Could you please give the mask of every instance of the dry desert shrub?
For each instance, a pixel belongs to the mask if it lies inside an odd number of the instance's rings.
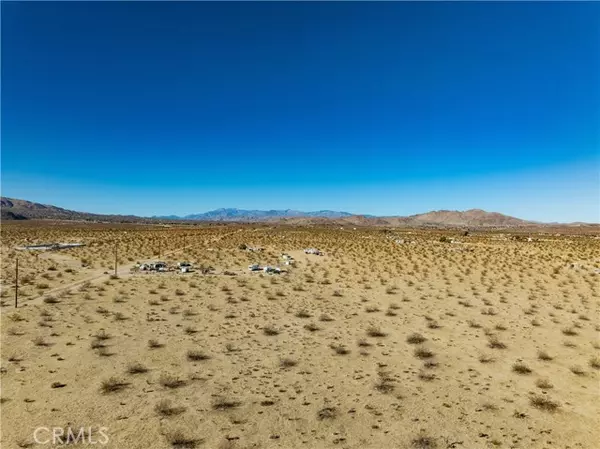
[[[434,353],[429,349],[421,346],[422,347],[417,347],[414,351],[415,358],[416,357],[420,359],[428,359],[433,357]]]
[[[570,367],[570,371],[574,374],[579,376],[583,376],[586,374],[584,369],[580,366],[579,365],[575,365]]]
[[[334,350],[336,354],[341,355],[346,355],[350,353],[351,352],[348,348],[343,345],[330,344],[330,348]]]
[[[203,443],[203,440],[186,436],[186,434],[182,431],[178,430],[166,434],[166,438],[172,448],[177,449],[194,449],[199,445]]]
[[[532,370],[525,364],[521,362],[516,362],[518,363],[513,364],[512,369],[515,372],[519,374],[531,374]]]
[[[173,389],[179,388],[185,386],[187,382],[171,374],[162,374],[159,379],[159,384],[166,388]]]
[[[33,341],[34,345],[37,346],[42,347],[46,347],[51,346],[51,343],[47,342],[44,338],[45,337],[37,336]]]
[[[320,330],[321,329],[317,324],[313,323],[309,323],[302,327],[305,327],[303,328],[311,332],[315,332]]]
[[[388,335],[378,327],[374,326],[372,326],[367,329],[367,335],[371,337],[378,338],[385,337]]]
[[[375,385],[375,389],[380,392],[384,394],[388,394],[392,393],[395,389],[395,379],[388,372],[384,371],[379,371],[378,376],[378,380]]]
[[[483,364],[495,362],[495,360],[492,356],[485,354],[481,354],[478,359],[480,363],[485,363]]]
[[[202,361],[210,359],[209,355],[200,350],[189,350],[186,355],[188,360],[193,361]]]
[[[107,346],[100,340],[93,340],[90,345],[90,348],[95,350],[96,349],[104,348]]]
[[[236,400],[229,398],[224,397],[220,396],[213,400],[212,405],[213,410],[226,410],[236,408],[241,405],[241,401]]]
[[[331,420],[337,418],[339,413],[336,407],[326,407],[324,408],[323,408],[317,412],[317,419],[320,420]]]
[[[95,339],[100,341],[104,341],[112,338],[113,337],[109,334],[103,329],[102,329],[98,331],[94,336]]]
[[[272,325],[270,325],[263,328],[263,333],[268,336],[275,336],[280,334],[281,332],[279,329]]]
[[[300,310],[301,311],[296,312],[295,316],[298,318],[309,318],[313,316],[309,313],[309,312],[304,309]]]
[[[413,333],[408,336],[406,341],[410,344],[419,344],[423,343],[428,340],[425,337],[418,333]]]
[[[546,396],[538,395],[533,395],[530,399],[530,404],[534,407],[546,411],[551,412],[555,412],[560,408],[560,404]]]
[[[488,340],[488,345],[490,348],[497,349],[505,349],[507,348],[506,344],[505,344],[499,340],[497,336],[490,336]]]
[[[108,379],[101,382],[101,392],[104,394],[113,393],[121,391],[126,388],[130,384],[116,377],[112,377]]]
[[[411,447],[414,449],[437,449],[438,445],[437,441],[433,438],[428,436],[419,436],[411,441]]]
[[[182,413],[185,411],[185,407],[176,407],[172,405],[172,401],[168,400],[169,399],[164,399],[157,403],[154,409],[156,413],[163,417],[168,417],[177,415]]]
[[[127,368],[127,373],[130,374],[141,374],[146,373],[150,370],[142,364],[138,362],[134,362],[136,363],[131,363]]]
[[[541,389],[552,389],[553,387],[552,383],[547,379],[538,379],[536,382],[536,386]]]
[[[299,363],[295,360],[290,358],[284,358],[280,360],[280,367],[285,368],[290,368],[295,366]]]

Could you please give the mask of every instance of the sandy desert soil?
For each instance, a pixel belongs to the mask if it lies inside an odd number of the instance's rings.
[[[531,235],[534,241],[514,240],[506,233],[477,232],[467,236],[451,231],[340,229],[240,225],[166,228],[137,226],[15,223],[2,226],[1,387],[3,448],[45,447],[32,437],[36,428],[89,428],[98,441],[101,428],[107,428],[108,448],[410,448],[414,449],[541,448],[598,448],[600,439],[600,301],[600,241],[597,236]],[[214,268],[210,273],[129,273],[134,263],[158,258],[171,263],[186,259],[198,266]],[[88,246],[56,252],[34,253],[14,250],[16,244],[79,241]],[[297,259],[287,274],[275,275],[247,272],[248,263],[282,264],[282,251]],[[20,263],[20,307],[14,308],[14,266],[17,255]],[[303,254],[304,247],[316,247],[326,252],[322,257]],[[265,247],[261,254],[239,249],[242,244]],[[111,276],[116,243],[120,276]],[[441,242],[440,237],[455,238],[459,243]]]

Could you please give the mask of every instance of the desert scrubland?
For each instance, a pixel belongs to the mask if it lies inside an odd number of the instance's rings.
[[[38,427],[106,430],[109,448],[442,448],[599,448],[600,408],[600,240],[595,236],[528,232],[515,241],[512,231],[473,231],[398,229],[351,229],[257,225],[156,226],[43,222],[15,222],[2,225],[1,391],[3,448],[43,447],[32,436]],[[136,263],[159,259],[171,264],[185,260],[195,264],[195,272],[138,273],[131,269]],[[21,251],[15,246],[49,242],[83,242],[87,246],[57,251]],[[288,272],[272,275],[247,270],[251,263],[278,265]],[[15,258],[19,258],[19,308],[14,307]],[[294,256],[295,265],[283,265],[281,252]],[[306,247],[320,248],[324,256],[303,254]],[[264,247],[262,252],[247,251],[243,246]],[[119,269],[114,276],[115,246]]]

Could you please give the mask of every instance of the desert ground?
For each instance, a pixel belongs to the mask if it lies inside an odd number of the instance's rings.
[[[600,448],[600,239],[596,236],[530,232],[517,235],[508,231],[473,232],[406,229],[352,229],[256,225],[150,226],[26,221],[2,224],[1,364],[2,448],[45,447],[33,438],[36,428],[89,429],[94,436],[105,429],[108,448],[407,448],[411,449],[546,448]],[[131,269],[135,263],[159,259],[171,264],[187,259],[196,266],[195,272],[141,273]],[[21,251],[15,246],[50,242],[84,242],[84,247],[53,251]],[[271,275],[247,270],[251,263],[279,265],[288,272]],[[15,261],[19,259],[19,303],[15,309]],[[296,264],[284,266],[281,253],[293,255]],[[320,248],[322,256],[303,254],[306,247]],[[243,245],[265,248],[262,252],[247,251]],[[118,266],[114,275],[115,249]]]

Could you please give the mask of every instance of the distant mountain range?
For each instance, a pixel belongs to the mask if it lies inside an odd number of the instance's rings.
[[[74,211],[50,205],[46,205],[23,200],[0,197],[1,220],[23,220],[38,219],[141,223],[190,222],[204,221],[217,222],[270,222],[303,225],[323,225],[330,224],[354,226],[445,227],[500,228],[544,226],[543,223],[528,221],[494,212],[489,212],[479,209],[460,211],[441,210],[408,216],[396,216],[380,217],[368,215],[355,215],[345,212],[326,210],[307,212],[292,210],[247,210],[231,208],[223,208],[203,213],[180,216],[173,215],[165,216],[141,217],[129,215],[105,215]],[[586,223],[574,223],[569,226],[586,226]]]
[[[167,216],[155,216],[151,218],[178,220],[220,221],[238,221],[236,220],[252,221],[279,218],[302,217],[316,217],[333,219],[352,216],[350,213],[325,210],[310,212],[305,212],[287,209],[285,210],[248,210],[232,208],[220,208],[209,212],[187,215],[182,217],[173,215]]]

